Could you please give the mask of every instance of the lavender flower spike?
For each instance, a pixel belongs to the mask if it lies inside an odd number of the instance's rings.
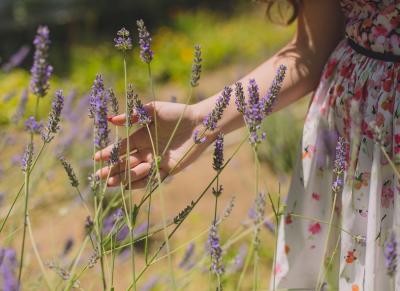
[[[114,92],[112,88],[109,88],[107,91],[108,97],[107,97],[111,106],[111,111],[113,115],[118,115],[119,113],[119,104]]]
[[[277,72],[271,86],[268,91],[268,92],[262,101],[264,114],[267,115],[271,113],[277,97],[281,89],[282,85],[284,79],[286,74],[287,68],[285,65],[280,65],[277,70]]]
[[[337,193],[338,192],[339,192],[342,187],[344,183],[343,179],[344,179],[343,175],[345,166],[345,153],[346,145],[345,141],[343,137],[339,137],[336,147],[336,155],[334,163],[334,167],[333,171],[334,175],[334,180],[332,184],[332,191]]]
[[[52,103],[51,110],[49,114],[47,128],[46,127],[46,132],[42,132],[42,140],[47,143],[51,141],[54,137],[55,134],[59,131],[60,127],[59,125],[60,121],[61,112],[63,108],[64,104],[64,99],[63,95],[62,90],[58,90],[57,92],[56,90],[55,96]]]
[[[35,47],[34,60],[33,65],[31,69],[31,75],[30,88],[32,93],[38,97],[43,97],[47,94],[49,87],[49,79],[51,75],[53,70],[52,66],[48,64],[48,51],[50,42],[49,37],[49,30],[47,26],[39,26],[37,30],[37,34],[33,42]]]
[[[243,114],[245,113],[246,107],[247,105],[245,99],[243,87],[241,82],[236,82],[235,85],[235,103],[237,107],[238,112],[242,113]]]
[[[385,265],[389,276],[392,277],[395,275],[397,267],[397,241],[395,236],[392,232],[392,234],[389,240],[386,244],[384,252],[385,260]]]
[[[191,82],[191,86],[193,87],[197,87],[199,84],[200,76],[202,68],[201,61],[202,63],[201,53],[201,49],[200,45],[195,45],[194,50],[194,57],[192,67]]]
[[[67,162],[64,158],[65,157],[59,157],[59,159],[63,166],[69,178],[70,182],[72,186],[73,187],[77,187],[79,186],[79,182],[73,169],[70,163]]]
[[[13,118],[11,118],[14,123],[18,123],[25,113],[27,101],[28,101],[28,90],[26,89],[24,89],[21,96],[20,101],[16,110],[16,111],[12,117]]]
[[[138,123],[143,126],[150,123],[151,121],[151,119],[149,115],[143,105],[137,94],[134,94],[133,99],[133,104],[136,114],[138,118]]]
[[[140,54],[141,58],[144,62],[148,64],[152,61],[153,57],[153,52],[151,49],[151,45],[152,39],[144,23],[141,19],[136,22],[137,24],[139,35]]]
[[[103,78],[101,74],[97,74],[92,86],[89,98],[89,114],[88,114],[90,118],[94,118],[95,117],[96,107],[96,100],[100,98],[99,96],[104,93],[104,83]]]
[[[32,164],[33,152],[33,144],[31,143],[29,143],[26,147],[21,160],[21,167],[23,172],[27,172],[30,171],[30,168]]]
[[[254,204],[255,209],[254,218],[254,225],[256,226],[254,229],[254,242],[256,249],[260,243],[259,234],[260,229],[259,225],[264,222],[265,211],[266,197],[265,193],[259,192],[255,200],[255,206]]]
[[[123,27],[117,32],[117,36],[118,37],[114,38],[115,46],[117,49],[125,52],[126,51],[132,49],[132,43],[129,31],[127,30]]]
[[[110,159],[109,161],[111,165],[117,165],[120,160],[119,156],[120,154],[120,150],[121,142],[119,139],[113,146],[110,155]]]
[[[43,125],[39,122],[37,122],[35,118],[32,116],[30,116],[25,122],[25,129],[29,132],[33,134],[40,134],[43,127]]]
[[[213,166],[214,170],[218,172],[222,170],[224,159],[224,152],[223,154],[224,148],[224,135],[221,133],[219,133],[216,139],[215,144],[214,152],[213,157]]]
[[[214,223],[212,225],[209,232],[208,241],[208,250],[210,254],[211,258],[211,271],[217,275],[222,275],[225,271],[225,269],[222,260],[222,249],[220,245],[220,239],[218,233],[217,227]]]
[[[96,95],[95,104],[95,115],[94,119],[95,133],[94,143],[97,148],[102,148],[106,147],[109,141],[108,136],[109,136],[108,121],[107,119],[108,115],[108,105],[107,94],[103,91]]]
[[[201,144],[205,142],[206,141],[206,137],[204,136],[200,137],[199,134],[200,133],[198,129],[195,129],[193,133],[193,140],[195,144]]]
[[[179,264],[179,268],[185,269],[188,270],[192,267],[193,263],[191,262],[194,260],[192,260],[195,250],[195,245],[192,241],[187,247],[183,256],[182,259]]]
[[[203,125],[209,130],[215,130],[217,126],[217,122],[221,119],[224,111],[229,104],[232,91],[231,87],[226,86],[219,97],[217,99],[215,108],[212,111],[203,121]]]

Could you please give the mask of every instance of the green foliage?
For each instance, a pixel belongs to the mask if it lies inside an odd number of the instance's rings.
[[[272,169],[276,173],[291,173],[296,161],[302,133],[303,123],[301,119],[296,117],[293,113],[293,108],[275,113],[268,117],[266,119],[262,126],[267,135],[266,142],[262,143],[259,148],[259,156],[260,160],[266,162]]]

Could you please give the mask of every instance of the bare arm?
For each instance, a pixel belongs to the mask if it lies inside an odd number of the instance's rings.
[[[340,9],[339,0],[304,0],[299,13],[297,31],[292,41],[289,43],[278,52],[247,75],[240,80],[244,85],[248,83],[249,79],[255,79],[260,88],[260,92],[264,94],[272,82],[276,72],[277,67],[282,64],[287,66],[287,74],[275,107],[274,111],[280,110],[314,90],[318,83],[323,67],[334,48],[343,37],[344,20]],[[243,122],[242,118],[235,108],[235,103],[231,102],[227,110],[219,124],[219,129],[226,133],[230,132],[242,126]],[[202,120],[204,117],[213,107],[218,94],[213,96],[199,103],[194,105],[194,111],[198,120]]]
[[[338,0],[304,0],[298,20],[298,28],[294,39],[273,56],[247,75],[241,81],[247,85],[249,78],[254,78],[259,85],[262,93],[266,92],[274,77],[278,66],[284,64],[288,68],[286,78],[276,104],[275,110],[281,109],[302,97],[314,89],[318,83],[322,69],[328,57],[343,35],[343,17],[341,13]],[[231,102],[219,123],[217,130],[210,135],[206,142],[195,147],[186,155],[193,144],[193,134],[198,125],[214,106],[218,94],[188,108],[183,104],[164,102],[156,102],[157,106],[150,104],[145,105],[149,113],[156,111],[159,129],[158,139],[160,148],[165,148],[172,132],[180,115],[184,113],[181,125],[168,149],[161,160],[160,169],[161,176],[164,177],[173,170],[174,173],[190,164],[201,154],[214,139],[215,135],[220,131],[227,133],[243,126],[242,118],[235,108],[235,103]],[[130,173],[132,181],[132,187],[137,188],[144,187],[147,182],[146,178],[149,172],[153,161],[151,144],[146,128],[142,127],[130,136],[130,145],[138,151],[130,154]],[[123,161],[120,166],[111,168],[106,167],[99,171],[100,178],[106,179],[110,175],[108,186],[117,186],[122,182],[126,185],[126,181],[121,181],[120,169],[126,169]],[[112,144],[94,156],[96,160],[108,160],[112,149]],[[113,124],[123,126],[125,122],[125,115],[120,115],[110,119]],[[126,141],[123,140],[120,153],[123,155],[126,151]],[[154,133],[154,123],[150,123],[150,130]],[[132,119],[137,120],[137,116],[133,115]],[[179,162],[185,157],[182,163]]]

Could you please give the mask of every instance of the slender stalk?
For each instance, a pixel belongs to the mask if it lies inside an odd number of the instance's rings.
[[[25,195],[24,214],[24,221],[23,234],[21,246],[20,262],[18,274],[18,286],[21,286],[22,268],[23,268],[24,258],[25,247],[26,231],[27,224],[28,218],[28,210],[29,190],[29,172],[30,166],[28,161],[27,163],[27,168],[25,172],[25,184],[24,191]]]
[[[158,189],[160,196],[162,213],[162,217],[164,232],[163,230],[164,235],[166,248],[168,256],[168,260],[169,268],[172,284],[173,289],[176,290],[176,286],[173,269],[171,256],[170,255],[170,251],[169,238],[166,227],[165,203],[163,194],[161,184],[162,183],[159,170],[159,162],[156,150],[156,148],[154,145],[153,139],[148,125],[146,125],[146,126],[152,146],[154,158],[154,162],[156,173],[157,178],[159,186]]]
[[[246,255],[246,260],[239,278],[239,282],[238,280],[236,291],[241,290],[240,288],[246,272],[250,263],[252,257],[254,252],[254,241],[252,241],[250,248],[250,250],[247,256]]]
[[[129,116],[128,107],[128,101],[127,78],[127,71],[126,52],[124,51],[123,61],[124,67],[124,80],[125,98],[126,120],[125,127],[125,131],[127,143],[127,150],[126,165],[125,172],[128,177],[125,176],[125,180],[127,177],[128,183],[129,207],[129,212],[130,232],[130,236],[132,242],[133,240],[133,228],[132,223],[133,203],[133,199],[131,191],[131,187],[130,162],[129,160],[130,156],[130,145],[129,132],[130,128],[128,120],[132,117]],[[135,267],[135,263],[134,244],[131,244],[130,248],[131,254],[132,276],[132,281],[135,282],[136,272]],[[134,290],[136,290],[136,283],[134,286]]]
[[[332,205],[330,217],[328,225],[328,229],[327,236],[325,241],[324,246],[323,256],[319,273],[318,278],[317,290],[321,290],[323,283],[324,279],[325,267],[325,258],[328,247],[331,231],[333,220],[335,208],[337,197],[337,192],[335,189],[334,193],[334,197]]]
[[[258,285],[258,263],[259,259],[258,254],[258,242],[256,242],[257,237],[256,236],[258,235],[259,227],[255,230],[255,235],[253,239],[255,245],[254,252],[253,281],[253,290],[257,290],[258,288],[257,283]],[[255,197],[257,197],[259,190],[259,166],[258,155],[257,146],[256,144],[253,148],[254,152],[255,168]]]
[[[32,245],[33,250],[36,257],[43,276],[47,289],[51,291],[52,290],[53,290],[50,283],[49,282],[45,268],[42,260],[38,251],[36,243],[34,238],[30,221],[30,219],[28,216],[27,221],[27,225],[28,231]]]
[[[159,153],[158,146],[158,125],[157,120],[156,101],[154,86],[153,81],[151,67],[150,63],[148,63],[148,74],[150,85],[152,96],[152,98],[154,103],[153,112],[154,123],[155,131],[155,151],[157,155],[156,155],[157,157]]]
[[[103,205],[104,193],[100,193],[100,201],[98,206],[99,216],[97,220],[96,219],[98,226],[98,235],[99,241],[98,246],[100,254],[100,258],[101,274],[103,286],[104,291],[108,290],[107,289],[107,284],[105,274],[104,260],[104,256],[102,255],[103,251],[102,252],[103,244],[103,234],[102,230],[103,224],[102,214],[103,210]],[[102,182],[100,179],[99,184],[100,191],[102,188]],[[100,162],[100,170],[102,167],[102,159]]]

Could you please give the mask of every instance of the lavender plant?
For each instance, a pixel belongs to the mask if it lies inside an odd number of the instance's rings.
[[[181,123],[186,107],[181,114],[164,149],[159,148],[157,128],[157,105],[154,101],[150,106],[144,105],[128,80],[127,73],[127,54],[133,48],[130,32],[122,27],[114,40],[116,48],[122,52],[124,68],[125,94],[125,106],[124,111],[126,115],[125,132],[126,142],[121,142],[117,128],[115,128],[115,139],[107,164],[109,172],[123,166],[125,175],[120,184],[119,195],[106,196],[107,181],[102,181],[98,176],[104,164],[94,162],[90,188],[93,195],[93,210],[88,207],[80,189],[81,183],[71,165],[63,157],[59,158],[71,185],[77,192],[88,214],[85,229],[85,237],[81,247],[67,267],[63,264],[48,264],[48,268],[57,273],[65,289],[79,288],[81,276],[88,270],[100,263],[102,290],[115,290],[115,259],[118,251],[129,247],[131,255],[132,279],[130,289],[136,290],[138,281],[158,257],[164,249],[169,260],[169,280],[172,288],[176,288],[169,241],[192,212],[203,197],[211,191],[215,198],[214,215],[208,234],[207,255],[211,260],[210,271],[218,278],[217,290],[223,290],[221,277],[225,272],[223,257],[225,250],[218,232],[219,225],[228,218],[234,205],[232,199],[222,216],[218,218],[218,202],[223,190],[219,179],[222,172],[231,161],[245,141],[249,140],[255,152],[256,166],[256,217],[252,228],[255,263],[254,272],[254,285],[257,290],[258,281],[257,267],[260,225],[264,224],[273,229],[264,218],[265,196],[258,191],[258,175],[257,146],[265,136],[260,130],[260,124],[271,111],[285,74],[285,67],[280,67],[276,78],[267,95],[261,99],[257,85],[253,79],[249,84],[247,102],[240,82],[236,84],[235,93],[238,110],[242,113],[250,134],[239,144],[231,156],[224,158],[224,137],[221,132],[216,138],[212,166],[215,171],[214,177],[195,199],[185,208],[173,218],[167,219],[164,209],[162,186],[163,182],[198,144],[205,142],[206,132],[217,130],[219,121],[229,104],[233,89],[226,86],[216,101],[215,107],[204,120],[201,127],[195,131],[193,144],[168,174],[161,178],[160,165]],[[26,121],[25,126],[31,136],[22,164],[25,177],[24,190],[25,195],[24,226],[19,273],[19,281],[21,281],[24,257],[26,226],[31,234],[29,215],[30,174],[45,146],[51,142],[60,130],[61,115],[64,105],[63,91],[58,90],[52,103],[47,124],[43,127],[36,113]],[[105,90],[103,75],[97,74],[89,95],[89,115],[93,123],[93,153],[104,148],[110,143],[110,130],[107,120],[110,114],[117,116],[120,112],[117,96],[112,89]],[[129,155],[137,149],[131,148],[130,137],[131,131],[136,130],[136,119],[139,126],[147,131],[152,145],[153,165],[146,191],[135,205],[132,196],[132,184],[130,172]],[[38,100],[49,92],[49,78],[53,69],[47,62],[49,43],[47,28],[41,27],[35,40],[36,49],[34,66],[32,72],[31,90]],[[139,36],[140,57],[147,66],[151,91],[155,102],[154,85],[151,68],[154,55],[151,45],[151,37],[142,20],[137,21]],[[195,45],[189,85],[190,92],[186,101],[186,106],[190,104],[194,88],[198,87],[202,69],[202,55],[200,45]],[[162,226],[150,222],[151,202],[153,191],[158,191],[162,203]],[[143,240],[145,241],[145,265],[139,273],[136,272],[135,252],[134,245]],[[190,244],[179,266],[187,271],[195,270],[194,244]],[[148,256],[150,250],[148,242],[150,237],[160,232],[164,233],[164,240],[152,256]],[[148,202],[147,221],[136,228],[138,216],[145,202]],[[37,133],[41,133],[43,145],[35,156],[33,151],[34,143],[33,136]],[[82,256],[87,244],[91,244],[93,254],[85,259],[85,264],[81,268]],[[243,251],[238,254],[236,270],[240,269],[244,262]],[[63,253],[65,257],[71,251],[72,243]],[[43,277],[49,286],[46,274],[43,271]],[[153,108],[153,113],[148,112],[146,108]],[[39,265],[44,265],[38,255]],[[38,252],[32,238],[33,248]],[[120,152],[126,152],[125,158]],[[107,261],[111,255],[111,264]]]

